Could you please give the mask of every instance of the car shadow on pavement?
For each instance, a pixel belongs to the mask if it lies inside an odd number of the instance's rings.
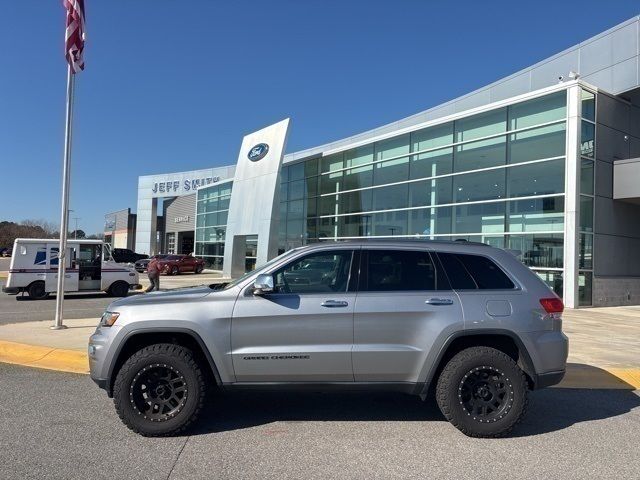
[[[189,434],[196,435],[236,430],[279,422],[336,421],[401,421],[424,422],[427,429],[430,422],[444,422],[445,420],[432,396],[423,403],[418,397],[399,393],[318,393],[284,392],[244,392],[216,393]],[[531,392],[528,411],[523,421],[515,428],[509,437],[522,437],[542,434],[562,430],[578,423],[620,416],[640,406],[640,396],[630,390],[598,390],[563,388],[552,388]]]

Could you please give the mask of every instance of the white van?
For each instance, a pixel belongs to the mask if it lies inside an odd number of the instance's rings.
[[[67,245],[65,280],[65,292],[89,292],[104,291],[113,296],[124,297],[131,288],[140,288],[138,274],[132,266],[115,263],[111,255],[110,248],[100,240],[86,240],[68,240]],[[15,239],[7,283],[3,289],[4,293],[13,294],[27,292],[33,299],[43,299],[57,290],[59,241],[55,239],[20,239]]]

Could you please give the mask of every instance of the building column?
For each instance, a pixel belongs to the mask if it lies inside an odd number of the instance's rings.
[[[143,254],[152,255],[159,252],[156,251],[157,221],[157,198],[144,197],[138,199],[137,210],[136,240],[135,247],[135,252]]]
[[[580,164],[581,106],[581,90],[579,85],[575,84],[567,89],[567,114],[565,180],[564,243],[563,302],[567,308],[578,308],[578,259],[580,218],[579,214]]]

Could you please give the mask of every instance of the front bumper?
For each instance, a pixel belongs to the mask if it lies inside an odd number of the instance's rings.
[[[2,292],[7,294],[14,295],[19,293],[20,291],[21,290],[17,287],[2,287]]]
[[[115,325],[111,327],[102,327],[98,326],[93,334],[89,337],[88,350],[88,355],[90,375],[91,379],[101,388],[107,391],[107,394],[111,397],[111,389],[108,381],[109,373],[109,348],[113,345],[113,341],[121,328]]]

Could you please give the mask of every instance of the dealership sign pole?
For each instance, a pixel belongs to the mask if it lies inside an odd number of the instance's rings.
[[[75,74],[84,69],[84,63],[83,56],[85,31],[84,0],[63,0],[63,5],[67,12],[65,35],[65,56],[67,60],[67,86],[65,136],[63,167],[62,198],[60,229],[60,237],[58,255],[58,275],[57,282],[55,323],[51,328],[57,330],[66,328],[63,324],[63,314],[65,271],[68,227],[68,215],[70,179],[70,166],[72,131],[73,105]]]

